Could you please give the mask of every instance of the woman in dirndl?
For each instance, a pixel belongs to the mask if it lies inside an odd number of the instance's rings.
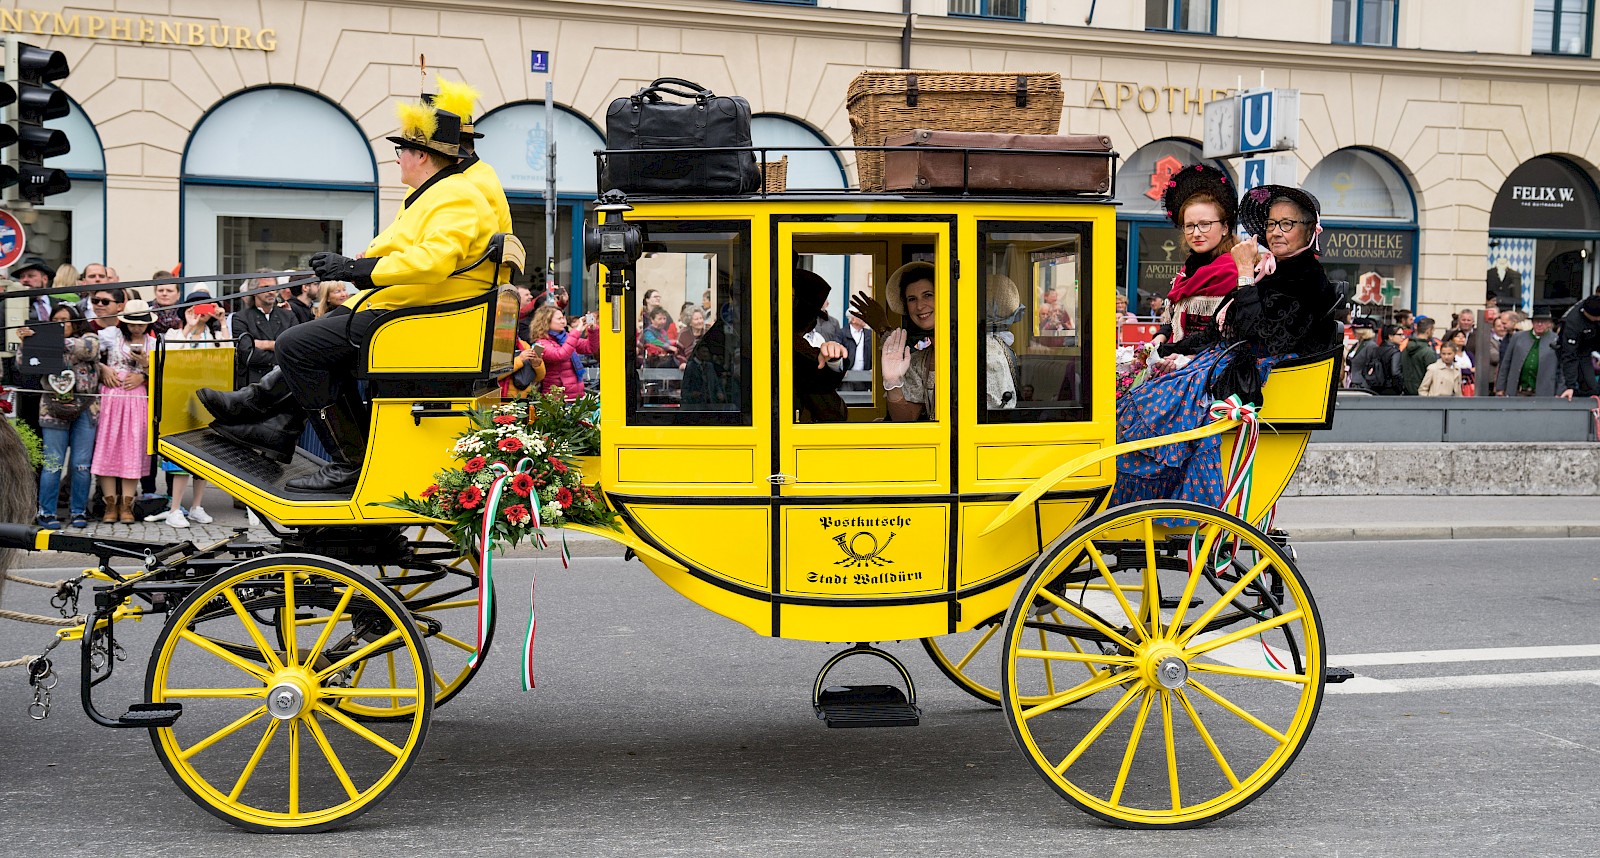
[[[92,467],[93,473],[99,477],[106,508],[101,522],[133,523],[133,504],[140,480],[148,472],[150,461],[147,445],[149,404],[147,388],[150,360],[156,341],[149,331],[157,318],[146,301],[137,299],[128,301],[115,326],[107,326],[99,332],[100,351],[101,403]]]
[[[1269,185],[1247,191],[1239,207],[1240,222],[1249,235],[1229,251],[1238,268],[1237,284],[1218,306],[1215,317],[1201,332],[1186,332],[1183,340],[1198,349],[1193,359],[1184,366],[1136,387],[1117,401],[1117,439],[1119,443],[1196,429],[1209,420],[1211,402],[1235,395],[1258,406],[1262,404],[1260,389],[1272,367],[1291,357],[1319,352],[1338,345],[1341,333],[1335,317],[1345,298],[1327,278],[1316,256],[1320,209],[1315,197],[1297,188]],[[1119,456],[1110,506],[1156,498],[1186,500],[1218,507],[1224,497],[1219,435],[1200,440],[1166,445]]]

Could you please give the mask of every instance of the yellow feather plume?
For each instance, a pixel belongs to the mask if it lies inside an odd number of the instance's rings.
[[[475,113],[476,103],[480,97],[480,92],[465,82],[453,82],[436,75],[435,80],[437,94],[434,99],[434,105],[439,109],[453,113],[465,120]]]
[[[419,102],[398,102],[395,106],[395,112],[400,121],[401,137],[418,140],[428,140],[432,138],[437,128],[437,117],[433,108]]]

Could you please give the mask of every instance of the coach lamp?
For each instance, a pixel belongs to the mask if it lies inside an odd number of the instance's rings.
[[[633,210],[622,191],[610,190],[601,195],[596,209],[602,218],[601,222],[587,229],[585,236],[585,254],[588,265],[598,263],[606,267],[605,294],[611,304],[612,333],[622,332],[623,297],[631,285],[629,275],[643,251],[644,235],[639,226],[625,222],[624,213]]]

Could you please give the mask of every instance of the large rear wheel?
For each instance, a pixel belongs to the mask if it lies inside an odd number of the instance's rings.
[[[1006,719],[1029,761],[1063,797],[1095,816],[1129,828],[1193,827],[1229,814],[1255,799],[1286,771],[1309,737],[1323,694],[1324,645],[1317,608],[1290,555],[1255,527],[1213,508],[1184,502],[1152,501],[1118,507],[1081,524],[1045,551],[1023,583],[1004,623],[1001,683]],[[1088,654],[1048,649],[1037,644],[1039,630],[1095,645]],[[1039,679],[1042,663],[1096,671],[1049,687]],[[1187,519],[1193,526],[1168,529],[1156,520]]]
[[[421,751],[433,705],[432,670],[425,640],[396,594],[342,563],[311,555],[273,555],[245,561],[213,577],[183,600],[159,635],[146,677],[149,701],[183,703],[184,713],[174,726],[149,730],[157,753],[175,782],[200,806],[234,825],[254,831],[309,832],[335,827],[370,808],[395,786]],[[396,699],[409,703],[408,716],[370,727],[353,719],[342,706],[350,700],[373,706]],[[350,687],[347,668],[383,663],[390,678],[381,688]],[[289,635],[261,621],[262,617],[301,617]]]

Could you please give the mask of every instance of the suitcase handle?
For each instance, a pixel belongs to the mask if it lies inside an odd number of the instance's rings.
[[[693,99],[698,102],[704,102],[716,97],[712,91],[696,83],[683,79],[667,77],[657,79],[648,86],[640,89],[632,98],[637,99],[646,98],[653,102],[661,102],[660,92],[680,97]],[[670,86],[664,84],[674,84],[685,88],[689,91]]]

